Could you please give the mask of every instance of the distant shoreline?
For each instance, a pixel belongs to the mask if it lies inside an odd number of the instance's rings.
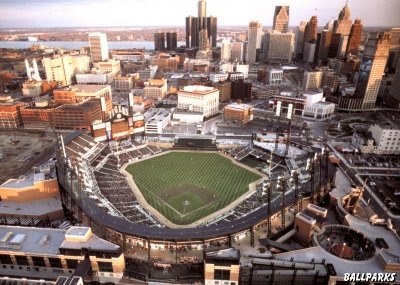
[[[89,41],[36,41],[0,41],[0,48],[13,49],[28,49],[35,45],[41,45],[45,46],[49,48],[61,48],[74,50],[78,50],[83,47],[89,47]],[[147,50],[154,50],[154,41],[108,41],[108,45],[110,50],[117,49],[123,49],[144,48]],[[185,45],[185,42],[178,42],[178,46]]]

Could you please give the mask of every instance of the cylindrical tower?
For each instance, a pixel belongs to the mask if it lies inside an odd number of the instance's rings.
[[[204,0],[199,0],[198,3],[198,18],[205,18],[206,16],[206,1]]]
[[[206,1],[204,0],[199,0],[198,3],[198,15],[199,27],[199,31],[204,30],[202,29],[207,29],[207,25],[206,8]]]

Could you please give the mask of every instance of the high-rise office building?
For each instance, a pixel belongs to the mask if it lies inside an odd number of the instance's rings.
[[[215,48],[217,45],[217,17],[211,16],[209,17],[207,17],[207,30],[210,43],[210,46]]]
[[[235,42],[231,43],[231,60],[234,61],[244,61],[245,50],[244,43],[242,42]]]
[[[317,37],[315,53],[314,58],[314,65],[318,65],[321,63],[323,64],[327,62],[329,47],[331,43],[332,33],[332,31],[328,30],[324,30],[320,33],[318,33]]]
[[[207,5],[205,0],[199,0],[198,3],[198,12],[199,26],[199,30],[205,29],[207,28],[206,11],[206,5]]]
[[[316,70],[318,71],[308,71],[304,72],[303,81],[303,82],[302,86],[304,91],[307,91],[311,89],[317,89],[321,87],[322,75],[323,73],[324,72]]]
[[[359,47],[361,43],[362,37],[362,30],[363,26],[360,19],[356,19],[353,25],[352,26],[349,37],[346,50],[346,55],[351,54],[356,55],[358,52]]]
[[[236,100],[240,100],[243,102],[249,102],[251,101],[252,89],[252,83],[244,81],[243,79],[239,79],[237,80],[231,80],[231,100],[238,101]]]
[[[301,21],[299,26],[298,27],[296,38],[296,50],[295,48],[296,55],[298,55],[302,54],[303,43],[304,35],[305,28],[307,24],[307,21]]]
[[[295,34],[290,32],[284,33],[274,31],[270,31],[264,35],[263,52],[263,61],[273,63],[281,63],[290,62],[292,59],[294,47],[294,40]]]
[[[161,32],[156,32],[158,33],[154,33],[154,41],[155,51],[164,51],[165,49],[165,33]]]
[[[172,51],[176,49],[177,47],[177,32],[167,32],[166,35],[166,42],[167,44],[166,49],[170,51]]]
[[[389,57],[387,62],[388,72],[389,73],[391,74],[395,72],[396,68],[399,63],[400,49],[400,28],[392,28],[390,32],[391,34],[391,40]]]
[[[72,79],[74,75],[73,70],[74,70],[71,56],[67,55],[57,56],[50,58],[45,57],[42,62],[45,69],[47,81],[53,81],[62,86],[67,86],[72,84]]]
[[[328,58],[333,58],[337,57],[339,50],[341,39],[341,34],[336,33],[332,33],[330,45],[328,51]]]
[[[288,32],[289,14],[289,6],[276,6],[273,21],[273,30],[276,31],[283,33],[287,33]]]
[[[306,25],[305,27],[303,40],[302,47],[302,54],[304,51],[305,43],[309,42],[311,40],[316,40],[317,38],[317,33],[318,23],[317,16],[312,16],[310,20]]]
[[[391,36],[390,33],[378,33],[371,35],[366,44],[364,54],[360,68],[355,94],[360,96],[363,98],[361,108],[366,109],[374,108],[385,68],[389,53]]]
[[[338,19],[334,21],[333,33],[340,34],[341,34],[341,38],[339,46],[338,55],[336,56],[344,56],[346,53],[349,37],[351,30],[352,26],[352,22],[350,18],[350,10],[347,2],[344,8],[343,6],[343,8],[339,14]]]
[[[249,24],[248,37],[247,58],[247,64],[251,64],[256,62],[257,55],[257,51],[261,46],[262,29],[262,25],[261,22],[257,21],[251,21]]]
[[[352,23],[350,17],[350,10],[348,4],[346,3],[345,7],[343,7],[339,14],[338,18],[334,23],[334,32],[336,33],[340,33],[348,36],[350,33]]]
[[[221,51],[221,60],[224,61],[229,61],[231,58],[231,42],[229,40],[225,40],[222,42]]]
[[[207,33],[211,47],[216,47],[217,35],[217,18],[212,16],[208,17],[206,16],[207,14],[206,6],[207,4],[205,0],[198,0],[198,17],[194,17],[192,16],[186,17],[186,47],[199,47],[200,32],[203,30],[207,30]]]
[[[311,64],[314,62],[314,59],[316,51],[316,42],[315,40],[311,40],[307,42],[306,41],[303,53],[303,60]]]
[[[108,60],[109,56],[108,51],[108,47],[107,38],[105,33],[101,33],[98,32],[94,33],[90,33],[89,36],[89,40],[90,50],[92,62],[95,62]]]
[[[387,106],[391,108],[400,109],[400,56],[398,56],[398,60],[396,70],[393,79],[392,84],[387,95],[384,96],[384,100]]]
[[[197,17],[189,16],[190,17],[186,17],[186,47],[198,47],[198,39],[199,41],[198,34],[198,19]]]

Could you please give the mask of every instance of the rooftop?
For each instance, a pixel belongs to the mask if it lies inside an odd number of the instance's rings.
[[[81,110],[88,111],[96,107],[96,106],[100,106],[100,100],[97,98],[91,98],[82,102],[73,104],[68,104],[62,105],[56,108],[56,110],[62,110],[60,109],[67,110],[65,109]]]
[[[206,95],[217,91],[219,90],[212,87],[203,86],[199,85],[191,85],[189,86],[185,86],[183,90],[185,92],[194,93],[192,94],[201,95]]]
[[[235,102],[235,103],[230,104],[225,107],[226,108],[241,110],[243,111],[250,108],[253,108],[253,106],[248,104],[239,103]]]
[[[88,231],[89,233],[90,228],[86,227],[72,227],[67,231],[66,236],[78,236],[82,237],[86,235],[87,235]]]
[[[315,107],[326,107],[332,105],[334,106],[336,104],[329,102],[323,102],[322,101],[314,103],[310,106]]]
[[[313,90],[308,90],[303,92],[303,94],[304,96],[309,95],[318,95],[324,92],[317,90],[319,89],[315,89]]]
[[[22,177],[18,179],[10,179],[1,185],[2,189],[3,188],[20,189],[34,186],[35,183],[46,180],[45,174],[43,173],[38,173],[34,174],[31,174],[25,177]]]
[[[38,254],[48,254],[55,255],[59,254],[59,247],[64,240],[65,234],[65,230],[56,229],[34,228],[27,227],[9,226],[0,226],[0,237],[5,239],[6,234],[10,233],[10,237],[4,242],[0,243],[0,249],[15,252]],[[25,240],[16,246],[10,245],[9,241],[17,235],[25,235]]]
[[[170,115],[170,112],[166,109],[155,109],[155,108],[147,111],[144,115],[144,117],[147,125],[148,124],[155,123],[163,121],[164,119]]]
[[[119,246],[107,241],[100,238],[94,235],[91,236],[86,240],[75,241],[67,240],[68,236],[68,234],[71,230],[75,231],[73,226],[67,233],[66,236],[65,234],[66,239],[64,239],[60,245],[60,248],[69,249],[77,249],[86,248],[90,250],[113,251],[117,250],[120,248]],[[80,236],[85,232],[83,230]],[[91,228],[87,228],[88,231]]]
[[[68,232],[64,231],[66,230],[45,228],[36,228],[13,226],[0,226],[0,239],[1,237],[0,249],[5,249],[9,251],[16,252],[36,254],[43,254],[56,255],[60,253],[59,248],[78,249],[86,248],[90,250],[97,250],[114,251],[119,249],[119,246],[104,240],[94,235],[90,236],[86,241],[67,241],[66,238],[69,231],[80,231],[73,228],[72,226]],[[15,239],[14,243],[10,242]],[[88,227],[87,231],[91,229]]]
[[[53,212],[62,210],[61,202],[59,198],[47,198],[49,199],[44,199],[27,203],[20,203],[5,201],[0,202],[0,214],[7,215],[18,215],[37,216],[41,216]]]
[[[93,93],[98,92],[109,87],[109,85],[96,85],[82,84],[78,84],[73,86],[73,90],[76,92],[81,93]]]

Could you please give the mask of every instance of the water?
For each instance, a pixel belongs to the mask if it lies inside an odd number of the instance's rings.
[[[39,42],[17,41],[0,41],[0,48],[19,49],[25,49],[30,48],[33,44],[37,45],[41,45],[45,46],[49,48],[60,48],[78,50],[82,47],[86,47],[89,46],[88,41],[49,41],[45,42],[37,41]],[[123,49],[140,48],[144,48],[147,50],[154,50],[154,42],[150,41],[109,41],[108,44],[109,49]],[[178,46],[185,45],[185,42],[178,42]]]

